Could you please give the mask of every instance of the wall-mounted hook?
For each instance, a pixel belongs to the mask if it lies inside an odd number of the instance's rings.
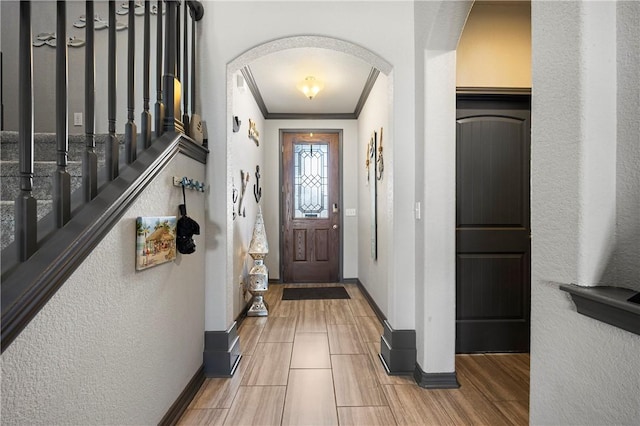
[[[173,186],[181,186],[185,188],[195,190],[199,192],[205,192],[205,182],[200,182],[196,180],[185,177],[180,178],[173,176]]]

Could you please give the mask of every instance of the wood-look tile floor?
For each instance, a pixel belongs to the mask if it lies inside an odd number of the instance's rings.
[[[461,388],[450,390],[428,390],[418,387],[411,376],[388,376],[377,356],[382,327],[365,298],[355,285],[345,284],[351,299],[335,300],[281,301],[282,291],[287,285],[272,284],[265,296],[270,308],[269,317],[247,317],[238,328],[243,356],[234,377],[207,379],[179,421],[179,425],[351,425],[355,426],[390,425],[528,425],[529,354],[456,355],[456,371]]]

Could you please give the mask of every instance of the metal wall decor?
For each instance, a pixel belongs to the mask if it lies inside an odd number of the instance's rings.
[[[249,119],[249,124],[248,137],[253,140],[255,142],[258,147],[259,145],[259,133],[257,129],[256,128],[256,122],[251,119]]]
[[[365,166],[367,173],[367,184],[370,180],[370,167],[373,162],[375,165],[375,131],[367,145],[367,148]]]
[[[235,220],[238,214],[236,212],[236,204],[238,201],[238,191],[236,187],[235,186],[234,180],[232,177],[232,204],[233,202],[232,209],[232,216],[233,220]]]
[[[371,136],[368,146],[367,157],[368,155],[367,166],[367,179],[370,188],[371,228],[371,256],[373,260],[377,260],[377,190],[376,167],[377,135],[375,131],[374,131]]]
[[[254,195],[257,203],[259,203],[261,198],[262,193],[262,189],[259,184],[259,180],[261,176],[260,173],[260,169],[259,165],[257,165],[255,174],[256,178],[256,184],[254,184]]]
[[[248,172],[245,173],[243,170],[240,171],[241,175],[241,186],[239,202],[238,207],[238,216],[245,217],[246,217],[246,212],[244,207],[243,206],[244,197],[250,176]]]
[[[381,180],[383,176],[384,167],[383,154],[382,140],[383,138],[383,129],[381,126],[380,131],[378,146],[376,164],[376,176],[377,180]]]

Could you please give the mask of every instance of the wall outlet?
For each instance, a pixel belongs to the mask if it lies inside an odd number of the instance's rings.
[[[82,126],[83,124],[83,115],[81,112],[77,112],[75,113],[74,114],[74,126]]]

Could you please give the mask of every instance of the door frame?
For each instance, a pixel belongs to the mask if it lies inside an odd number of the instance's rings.
[[[284,172],[283,170],[284,133],[334,133],[338,134],[338,142],[339,192],[338,196],[340,213],[339,240],[338,281],[342,282],[343,278],[343,263],[344,249],[343,238],[344,234],[343,229],[344,225],[343,174],[343,129],[329,128],[279,128],[279,159],[278,163],[279,171],[279,186],[280,190],[278,196],[279,213],[278,217],[279,229],[279,251],[280,259],[279,270],[280,282],[283,282],[284,272],[284,246],[285,242],[283,212]]]

